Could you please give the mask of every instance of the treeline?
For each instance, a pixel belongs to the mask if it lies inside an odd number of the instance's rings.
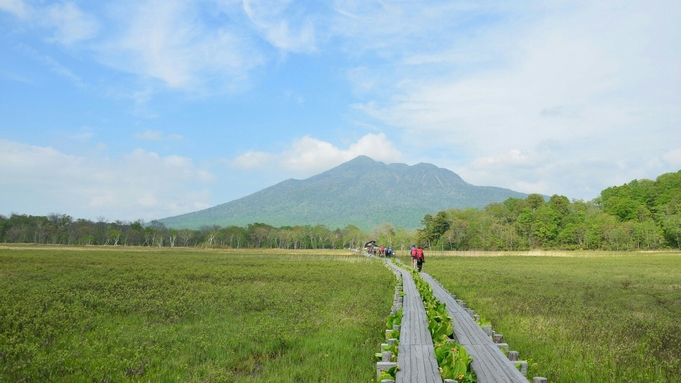
[[[422,246],[446,250],[518,250],[543,249],[650,250],[681,247],[681,172],[662,174],[655,180],[636,180],[624,185],[603,190],[599,198],[589,202],[568,200],[565,196],[554,195],[546,202],[541,195],[533,194],[524,199],[510,198],[502,203],[491,203],[481,210],[472,209],[442,211],[434,215],[426,215],[422,222],[424,228],[417,230],[417,240]]]
[[[681,247],[681,172],[662,174],[655,180],[636,180],[624,185],[603,190],[600,197],[588,202],[577,200],[569,201],[567,197],[555,195],[546,200],[541,195],[533,194],[524,199],[510,198],[502,203],[492,203],[481,209],[452,209],[424,216],[422,229],[408,230],[384,222],[368,234],[351,224],[342,229],[330,229],[320,225],[274,227],[263,223],[250,224],[245,227],[206,226],[198,230],[172,230],[156,220],[146,224],[140,220],[134,222],[75,219],[68,215],[55,213],[44,216],[33,216],[13,214],[9,217],[0,215],[0,242],[48,244],[177,247],[221,247],[242,248],[325,249],[358,248],[371,238],[381,245],[403,250],[416,243],[431,250],[528,250],[532,249],[649,250]]]
[[[141,220],[130,222],[121,221],[107,222],[104,218],[94,221],[83,219],[74,220],[70,215],[54,213],[46,216],[36,216],[13,214],[9,217],[0,216],[0,241],[7,243],[24,243],[78,245],[146,246],[165,247],[229,247],[233,248],[256,247],[295,249],[356,248],[364,244],[368,235],[351,224],[343,229],[331,230],[323,226],[300,226],[276,228],[262,223],[250,224],[246,227],[231,226],[224,228],[219,226],[203,227],[198,230],[183,229],[179,230],[167,228],[162,222],[154,221],[146,224]]]

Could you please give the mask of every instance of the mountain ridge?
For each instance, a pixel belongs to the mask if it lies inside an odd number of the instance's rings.
[[[342,228],[351,223],[364,231],[385,222],[408,229],[419,227],[424,214],[434,214],[441,210],[450,208],[483,207],[492,202],[500,202],[510,197],[526,198],[526,194],[502,188],[487,186],[476,186],[469,184],[454,172],[428,163],[420,163],[412,166],[401,163],[386,164],[364,156],[359,156],[336,167],[303,180],[289,179],[239,199],[203,210],[158,220],[169,227],[196,229],[206,225],[241,226],[258,222],[276,226],[314,225],[321,224],[331,228]]]

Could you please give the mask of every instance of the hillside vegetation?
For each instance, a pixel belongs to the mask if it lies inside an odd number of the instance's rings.
[[[390,222],[393,226],[411,229],[419,227],[421,218],[426,214],[449,208],[463,208],[468,207],[481,208],[491,202],[499,202],[511,197],[524,198],[528,195],[501,188],[470,185],[453,172],[430,164],[421,163],[413,166],[402,164],[385,164],[364,156],[360,156],[335,168],[304,180],[288,180],[237,200],[207,209],[178,216],[160,219],[167,227],[179,229],[185,228],[198,229],[203,226],[244,226],[250,223],[259,222],[274,226],[323,225],[333,229],[353,225],[365,231],[370,230],[384,222]]]

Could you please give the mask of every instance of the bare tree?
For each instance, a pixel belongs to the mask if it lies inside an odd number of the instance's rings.
[[[189,242],[192,238],[194,234],[193,231],[187,229],[183,229],[178,232],[178,235],[182,242],[184,247],[188,247]]]

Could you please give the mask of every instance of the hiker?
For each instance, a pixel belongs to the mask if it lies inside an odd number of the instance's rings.
[[[412,260],[412,268],[416,268],[416,262],[417,252],[416,245],[413,244],[411,247],[411,251],[410,253]]]
[[[417,250],[417,268],[419,272],[421,272],[423,263],[425,263],[423,248],[419,247],[415,250]]]
[[[386,258],[391,257],[392,257],[393,253],[392,248],[390,247],[388,247],[386,251]]]

